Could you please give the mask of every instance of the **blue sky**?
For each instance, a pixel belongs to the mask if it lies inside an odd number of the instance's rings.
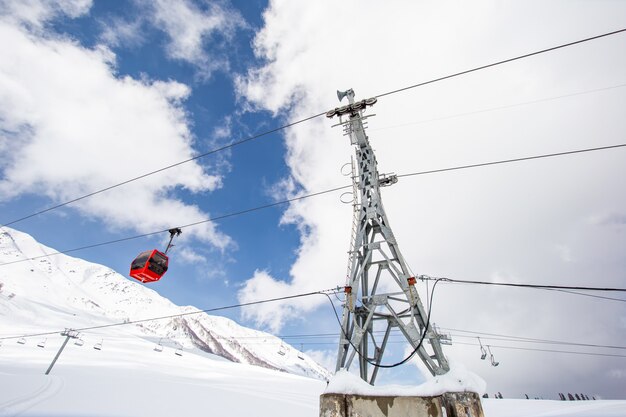
[[[166,34],[146,21],[142,26],[142,39],[127,47],[111,47],[116,59],[116,77],[148,78],[152,80],[175,80],[190,87],[192,91],[184,105],[189,126],[193,126],[194,148],[199,154],[229,142],[240,140],[280,124],[280,120],[263,113],[241,112],[238,108],[236,95],[232,87],[232,74],[245,72],[246,66],[255,62],[250,43],[264,5],[244,1],[245,9],[236,8],[248,26],[238,28],[236,35],[228,43],[228,52],[218,59],[228,59],[230,70],[213,73],[209,79],[202,79],[193,63],[168,58],[165,48],[168,41]],[[250,276],[255,268],[268,268],[286,274],[298,239],[293,227],[276,228],[281,215],[280,209],[269,209],[264,211],[223,221],[218,227],[236,242],[236,247],[222,253],[210,253],[206,262],[199,265],[177,264],[175,254],[168,279],[152,286],[177,303],[187,303],[199,306],[222,302],[235,303],[237,280],[226,277]],[[223,187],[208,194],[196,194],[177,189],[172,194],[217,216],[272,201],[268,189],[288,172],[283,160],[284,147],[281,135],[275,134],[246,145],[243,153],[237,149],[205,157],[199,162],[211,169],[220,164],[225,175]],[[43,242],[59,249],[71,248],[128,235],[128,231],[110,231],[100,220],[83,218],[70,207],[23,222],[17,227],[36,236]],[[75,19],[60,17],[51,22],[49,33],[61,34],[89,49],[101,44],[103,25],[120,19],[135,20],[145,17],[145,4],[129,2],[95,2],[87,14]],[[163,246],[159,240],[145,240],[86,251],[75,255],[108,265],[122,273],[127,269],[128,260],[143,248]],[[5,221],[43,208],[50,204],[49,199],[25,193],[4,207]],[[215,139],[214,131],[223,124],[225,118],[232,118],[233,129],[227,137]],[[215,264],[228,267],[221,276],[210,276]],[[148,171],[139,157],[134,168],[138,176]],[[211,52],[211,44],[205,47]],[[168,225],[178,226],[175,221]]]
[[[335,90],[353,88],[361,99],[473,67],[623,28],[624,5],[617,2],[494,2],[430,4],[423,2],[369,2],[151,1],[137,0],[122,2],[77,0],[15,2],[2,0],[0,80],[0,224],[59,203],[337,106]],[[383,191],[384,204],[404,255],[416,273],[467,279],[570,285],[623,286],[626,269],[626,198],[622,183],[626,155],[619,149],[556,159],[404,179]],[[626,129],[623,109],[626,104],[626,36],[621,34],[379,99],[368,131],[382,172],[404,173],[622,143]],[[319,119],[270,135],[13,225],[46,245],[63,250],[168,228],[347,184],[339,169],[354,152],[329,119]],[[186,229],[171,254],[171,268],[163,280],[150,286],[176,303],[205,308],[343,286],[350,233],[350,209],[334,193]],[[448,286],[438,289],[437,324],[446,328],[621,346],[626,335],[626,312],[621,302],[602,304],[595,298]],[[532,386],[539,395],[568,390],[615,397],[626,376],[623,358],[583,357],[498,349],[499,369],[476,360],[478,348],[457,343],[446,354],[482,375],[494,389],[519,396]],[[321,298],[224,313],[245,324],[281,334],[332,333],[339,329],[325,299]],[[165,247],[167,235],[76,252],[72,254],[126,273],[131,260],[144,249]],[[333,360],[335,345],[308,345],[322,358]],[[410,365],[386,376],[401,381],[415,370]],[[583,386],[565,388],[585,374]],[[401,357],[401,347],[390,352],[390,360]],[[549,359],[550,369],[539,366]]]

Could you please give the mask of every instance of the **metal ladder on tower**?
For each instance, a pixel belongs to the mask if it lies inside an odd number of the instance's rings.
[[[348,254],[348,258],[346,278],[346,286],[351,276],[353,260],[353,255],[355,252],[355,238],[358,231],[359,217],[358,189],[357,182],[357,177],[355,169],[354,159],[355,158],[351,157],[351,170],[352,192],[353,197],[352,201],[353,211],[350,244]]]

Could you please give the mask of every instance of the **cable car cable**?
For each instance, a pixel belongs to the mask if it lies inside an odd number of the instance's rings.
[[[180,226],[177,227],[181,229],[209,222],[213,222],[227,218],[241,215],[256,211],[273,207],[308,198],[352,187],[352,185],[348,185],[305,195],[284,200],[272,203],[222,215]],[[80,247],[61,251],[54,252],[49,254],[37,256],[20,260],[13,261],[0,264],[0,267],[7,265],[24,262],[41,258],[74,252],[112,244],[120,243],[126,241],[147,237],[167,232],[171,229],[169,228],[163,230],[122,238]]]
[[[512,341],[534,343],[541,343],[563,345],[590,347],[595,347],[613,349],[626,350],[626,346],[622,346],[606,345],[572,342],[561,341],[546,339],[523,337],[493,333],[479,332],[473,331],[442,327],[442,329],[454,332],[466,333],[474,335],[479,335],[485,339],[496,340],[489,337],[492,336],[511,339],[509,340]],[[459,337],[469,337],[473,338],[477,336],[466,336],[456,335]]]
[[[606,287],[569,286],[553,285],[526,284],[518,283],[492,282],[483,281],[465,280],[454,279],[443,277],[430,277],[426,275],[420,275],[418,278],[422,280],[434,280],[437,282],[441,281],[445,282],[465,284],[490,285],[514,287],[519,288],[527,288],[549,290],[571,290],[594,291],[617,292],[626,292],[626,288]]]
[[[590,94],[626,87],[626,84],[620,84],[611,86],[595,89],[571,93],[557,96],[549,97],[494,107],[480,109],[472,111],[427,119],[386,126],[369,128],[369,131],[375,132],[403,127],[435,122],[458,118],[478,114],[491,112],[540,103],[568,98],[576,96]]]
[[[626,350],[626,346],[617,346],[556,341],[540,339],[521,338],[514,336],[504,338],[490,337],[485,337],[481,335],[492,333],[468,332],[480,335],[483,340],[494,340],[519,343],[527,343],[548,344],[568,346],[593,347],[608,349],[613,349]],[[302,338],[309,339],[326,338],[339,336],[338,332],[337,333],[295,335],[291,336],[287,335],[277,335],[276,337],[283,339],[291,339],[302,340]],[[306,341],[302,342],[298,342],[295,344],[314,345],[337,345],[336,341]],[[263,336],[237,337],[238,340],[259,339],[267,339]],[[456,334],[452,333],[452,337],[459,337],[475,339],[476,336]],[[393,344],[406,343],[406,338],[401,340],[390,339],[388,342]],[[453,342],[453,344],[459,344],[477,346],[481,345],[475,344],[459,342]],[[462,332],[467,332],[469,331],[450,329],[441,327],[442,330],[450,330]],[[268,342],[243,342],[247,344],[262,344]],[[595,354],[596,353],[579,352],[566,351],[570,353]],[[509,346],[500,346],[490,345],[493,347],[511,347]],[[384,333],[384,331],[375,331],[372,333]],[[395,335],[400,335],[399,331],[394,331]],[[524,350],[524,348],[520,347],[517,349]],[[605,355],[602,353],[597,353],[599,355]]]
[[[626,350],[626,346],[614,346],[591,344],[585,343],[563,342],[559,343],[547,340],[545,341],[539,339],[535,340],[528,340],[521,338],[495,337],[487,337],[481,336],[483,340],[491,340],[515,343],[531,343],[543,345],[558,345],[567,346],[588,347],[592,347],[608,349]],[[451,336],[457,338],[464,338],[475,339],[478,337],[476,336],[451,333]]]
[[[398,178],[403,177],[410,177],[459,170],[524,161],[590,152],[620,148],[626,147],[626,143],[621,144],[554,153],[503,160],[460,166],[402,174],[397,175]],[[178,228],[184,228],[237,216],[297,201],[353,187],[351,184],[287,199],[272,203],[222,215],[180,226]],[[108,245],[155,235],[166,232],[169,232],[170,228],[161,230],[99,243],[66,250],[9,262],[1,263],[0,267],[61,254],[65,254],[97,247]]]
[[[190,158],[161,168],[138,176],[96,191],[87,194],[59,204],[47,208],[31,214],[0,225],[0,227],[8,226],[36,216],[62,207],[87,198],[110,190],[144,178],[155,174],[181,165],[234,147],[285,129],[321,116],[325,114],[324,112],[304,118],[258,134],[203,153]]]
[[[560,350],[544,349],[530,348],[509,346],[497,345],[491,345],[489,346],[504,349],[508,349],[528,351],[532,351],[547,352],[558,353],[573,354],[593,356],[613,357],[617,357],[626,358],[626,355],[603,353],[582,352],[564,351]],[[456,344],[463,345],[475,346],[479,346],[478,344],[461,342],[456,342]]]
[[[459,170],[496,165],[540,159],[562,156],[595,151],[612,149],[625,147],[626,144],[619,144],[615,145],[612,145],[600,147],[581,149],[577,150],[531,156],[481,163],[432,170],[406,174],[397,175],[398,178],[415,176]]]
[[[553,289],[553,291],[555,291],[572,294],[582,296],[608,300],[622,302],[626,302],[626,299],[616,298],[597,295],[578,292],[577,291],[573,291],[561,289]]]
[[[304,297],[321,294],[326,296],[330,292],[337,291],[337,287],[329,289],[292,295],[237,304],[200,310],[196,311],[148,318],[107,324],[73,329],[71,330],[78,332],[82,332],[99,329],[114,327],[160,320],[171,318],[177,318],[186,316],[219,311],[273,302]],[[57,331],[11,336],[0,337],[0,340],[4,340],[35,337],[58,334],[62,331]]]
[[[501,334],[480,332],[452,328],[440,327],[440,329],[452,332],[452,337],[461,337],[475,339],[477,334],[485,340],[494,340],[524,343],[548,344],[568,346],[593,347],[611,349],[626,350],[626,346],[607,345],[575,342],[561,341],[549,339],[534,338]],[[298,340],[309,339],[334,339],[342,334],[340,333],[314,333],[310,334],[276,335],[278,338],[287,340],[292,339]],[[265,339],[267,336],[242,336],[237,338],[238,340],[261,339]],[[396,335],[401,336],[400,329],[393,328],[391,337]],[[336,342],[311,342],[310,344],[320,343],[321,344],[336,344]],[[383,334],[386,332],[381,330],[379,331],[374,331],[371,333]],[[469,335],[458,334],[453,332],[463,333],[468,333]]]
[[[334,293],[337,288],[332,289],[264,300],[253,302],[215,308],[166,316],[157,317],[131,321],[120,322],[112,324],[73,329],[78,332],[83,332],[91,330],[137,323],[165,319],[210,312],[269,302],[295,298],[318,294],[324,295],[329,299],[336,317],[339,320],[334,304],[327,293]],[[597,356],[626,357],[622,355],[607,354],[601,353],[579,352],[564,351],[540,349],[506,346],[494,346],[494,347],[519,350],[549,352]],[[55,335],[61,331],[47,332],[0,337],[0,340],[6,340]],[[626,347],[618,346],[596,345],[567,342],[548,341],[543,339],[532,339],[533,340],[551,342],[555,344],[572,345],[607,348],[626,349]],[[441,329],[484,335],[501,336],[507,337],[509,336],[497,334],[446,328]],[[303,344],[334,344],[337,342],[324,342],[306,343]],[[317,336],[319,335],[293,335],[289,336],[280,336],[284,338],[299,336]],[[456,344],[475,346],[479,346],[471,343],[456,342]],[[340,334],[320,334],[319,336],[336,336]],[[509,337],[516,339],[531,339],[514,336]],[[393,366],[399,366],[399,362]],[[406,341],[402,341],[399,343],[406,343]],[[248,338],[258,338],[256,337],[245,337]],[[410,359],[405,359],[403,363]],[[396,343],[392,341],[388,343]]]
[[[575,45],[602,38],[621,33],[626,32],[626,28],[625,28],[603,34],[571,42],[548,48],[534,52],[521,55],[478,67],[466,70],[442,77],[405,87],[375,96],[377,98],[383,97],[389,95],[394,94],[440,81],[471,73],[515,61],[549,52]]]
[[[0,225],[0,227],[11,225],[84,199],[107,191],[152,175],[169,169],[242,144],[305,122],[319,117],[326,114],[326,111],[286,124],[276,128],[232,143],[195,156],[191,158],[158,169],[110,186],[44,209],[26,216],[16,219]],[[383,97],[452,78],[489,68],[556,50],[621,33],[626,32],[626,28],[622,29],[552,47],[538,51],[522,55],[448,75],[384,93],[375,96],[377,99]]]

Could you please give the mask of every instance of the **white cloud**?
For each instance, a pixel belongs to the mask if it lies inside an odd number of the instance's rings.
[[[194,264],[205,264],[207,261],[206,257],[191,249],[187,247],[184,247],[176,250],[177,255],[181,258],[183,262]]]
[[[262,271],[256,270],[252,278],[246,282],[245,287],[239,291],[239,302],[246,303],[292,295],[290,285],[273,279],[266,271]],[[242,307],[242,314],[245,319],[254,320],[256,325],[267,328],[273,333],[277,333],[284,323],[286,315],[289,316],[293,306],[288,303],[266,303],[253,307]]]
[[[203,1],[198,4],[190,0],[156,0],[141,3],[151,12],[150,19],[154,21],[155,25],[167,34],[169,41],[166,49],[169,57],[196,65],[204,76],[210,76],[212,72],[219,69],[224,70],[228,68],[228,63],[225,54],[220,53],[220,49],[227,43],[231,41],[237,30],[247,25],[240,14],[225,2],[213,2]],[[210,48],[205,47],[210,44]]]
[[[167,58],[188,63],[193,65],[199,77],[207,79],[216,71],[228,71],[230,64],[228,54],[231,50],[237,31],[248,27],[241,14],[226,1],[162,0],[135,0],[134,4],[142,11],[135,16],[115,17],[101,21],[100,41],[113,48],[124,47],[135,47],[146,43],[145,33],[148,26],[153,26],[165,34],[167,41],[164,45]]]
[[[232,116],[226,116],[223,120],[221,125],[217,125],[213,130],[213,134],[212,135],[215,140],[221,140],[230,138],[232,133]]]
[[[361,99],[455,72],[623,27],[624,5],[607,2],[586,4],[509,2],[505,8],[488,2],[432,4],[417,2],[328,2],[299,3],[275,0],[264,15],[265,25],[255,39],[256,53],[266,63],[237,78],[237,89],[255,107],[296,120],[338,105],[333,91],[352,87]],[[621,179],[626,175],[623,150],[402,179],[399,183],[382,191],[385,207],[402,252],[416,273],[484,280],[495,277],[518,282],[593,285],[618,285],[626,272],[622,261],[626,243],[618,228],[603,228],[585,219],[626,206]],[[624,91],[617,89],[418,125],[414,122],[623,84],[625,36],[620,35],[382,98],[372,110],[370,139],[377,154],[380,172],[405,173],[580,148],[622,143],[626,128]],[[623,303],[611,303],[598,311],[597,300],[556,293],[439,284],[433,308],[437,323],[446,327],[556,339],[621,343],[615,317],[624,316]],[[339,203],[338,196],[326,196],[292,203],[282,221],[295,223],[301,232],[301,244],[289,277],[272,277],[268,272],[256,273],[239,293],[242,300],[323,289],[343,284],[350,232],[350,207]],[[307,194],[347,183],[339,171],[353,152],[346,138],[326,120],[318,119],[286,131],[287,159],[293,181]],[[500,389],[521,391],[534,375],[547,373],[543,387],[613,366],[607,360],[585,359],[573,370],[569,358],[559,358],[540,371],[533,365],[546,357],[525,364],[518,351],[497,352],[508,375],[519,371],[520,379],[505,379],[493,369],[484,370],[487,379],[498,382]],[[297,318],[325,301],[310,299],[306,303],[246,309],[244,317],[277,329],[288,319]],[[576,262],[564,262],[555,253],[555,241],[576,255]],[[475,354],[462,345],[449,351],[472,364]],[[602,377],[588,376],[584,386],[602,383]],[[397,125],[395,129],[377,132],[373,129]]]
[[[336,350],[307,350],[304,352],[316,362],[331,372],[335,372],[336,362]]]
[[[143,31],[144,19],[139,17],[131,20],[119,19],[113,19],[101,23],[102,31],[100,38],[101,42],[112,47],[129,47],[138,46],[144,43]]]
[[[0,119],[2,135],[0,142],[3,155],[0,165],[3,174],[0,184],[0,194],[4,200],[26,194],[43,194],[58,203],[132,178],[194,156],[193,141],[183,103],[190,92],[188,87],[174,81],[143,80],[116,76],[113,53],[105,48],[86,49],[68,40],[56,38],[50,34],[43,37],[6,22],[0,22],[0,56]],[[221,175],[207,173],[197,162],[191,162],[79,202],[72,206],[86,215],[104,220],[111,227],[147,232],[207,219],[209,215],[195,206],[185,204],[174,196],[176,188],[183,188],[195,193],[212,191],[221,186]],[[220,249],[226,248],[231,242],[230,238],[217,231],[212,223],[205,223],[185,230],[185,235],[198,238]]]
[[[64,15],[71,18],[76,18],[87,13],[90,9],[92,5],[92,0],[0,0],[0,15],[5,19],[13,22],[23,24],[33,29],[41,29],[43,25],[52,19],[58,16]]]

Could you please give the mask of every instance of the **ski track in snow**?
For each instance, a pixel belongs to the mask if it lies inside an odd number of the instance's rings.
[[[0,416],[18,416],[22,415],[30,409],[42,403],[55,396],[63,389],[64,381],[60,378],[53,376],[46,376],[40,386],[34,390],[22,395],[20,395],[6,402],[0,402]]]

